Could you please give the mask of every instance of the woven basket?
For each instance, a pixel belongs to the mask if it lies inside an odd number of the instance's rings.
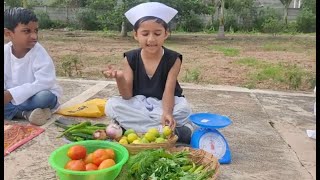
[[[178,136],[176,135],[173,136],[167,139],[168,140],[162,143],[154,143],[156,142],[141,144],[121,144],[125,147],[126,147],[129,152],[130,155],[134,155],[143,150],[152,149],[156,149],[161,148],[168,149],[174,147],[177,140],[178,140]]]
[[[200,165],[200,164],[203,165],[205,170],[215,170],[215,174],[209,179],[211,180],[215,180],[217,179],[219,174],[220,164],[217,158],[213,155],[201,149],[195,149],[188,147],[174,147],[167,150],[170,152],[175,152],[188,151],[190,152],[189,157],[195,164]]]

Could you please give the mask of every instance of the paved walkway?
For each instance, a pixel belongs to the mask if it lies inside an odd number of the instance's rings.
[[[225,115],[232,119],[233,123],[220,131],[228,141],[232,154],[232,163],[227,165],[222,165],[221,170],[220,179],[227,180],[271,179],[278,180],[312,180],[316,179],[316,141],[307,137],[306,132],[307,129],[315,129],[315,118],[313,114],[313,104],[315,99],[313,94],[297,93],[289,93],[272,91],[252,90],[244,88],[225,86],[214,86],[212,85],[204,86],[192,84],[182,84],[184,93],[191,105],[194,112],[210,112]],[[57,179],[54,170],[48,165],[48,157],[52,151],[65,143],[63,140],[55,138],[59,133],[59,128],[52,124],[61,115],[55,115],[48,123],[43,126],[46,131],[4,158],[5,172],[4,180],[28,180],[30,179],[41,180]],[[64,91],[64,95],[61,100],[65,107],[83,102],[89,99],[96,98],[107,98],[118,93],[114,81],[77,80],[61,79],[59,81]],[[107,117],[97,119],[97,121],[108,122]]]

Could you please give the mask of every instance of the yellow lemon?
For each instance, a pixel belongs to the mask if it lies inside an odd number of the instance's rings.
[[[133,129],[128,129],[124,132],[124,136],[127,136],[131,133],[135,133],[135,130]]]
[[[170,127],[168,126],[164,126],[163,130],[163,134],[167,137],[169,137],[172,133],[172,131]]]
[[[160,137],[155,140],[156,143],[160,143],[165,142],[165,139]]]
[[[151,133],[156,137],[159,137],[160,136],[159,132],[157,128],[151,128],[146,132]]]
[[[144,139],[145,137],[149,142],[153,142],[156,138],[154,134],[149,132],[148,132],[144,135]]]
[[[128,144],[128,141],[125,139],[120,139],[119,143],[122,144]]]
[[[131,143],[135,140],[139,138],[138,137],[137,134],[133,133],[129,133],[131,134],[128,134],[127,139],[129,143]]]
[[[144,136],[141,140],[142,143],[149,143],[149,142]]]
[[[132,144],[141,144],[143,143],[139,140],[137,139],[133,141]]]

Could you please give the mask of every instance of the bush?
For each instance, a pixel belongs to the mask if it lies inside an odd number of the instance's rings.
[[[46,12],[42,11],[35,11],[35,13],[38,19],[39,27],[39,28],[44,29],[48,29],[52,27],[53,23],[49,16]]]
[[[78,11],[76,15],[76,19],[77,19],[79,23],[79,27],[82,29],[89,30],[98,30],[99,28],[99,24],[97,23],[98,19],[97,19],[95,11],[92,9],[82,9]]]
[[[225,17],[225,27],[224,25],[225,30],[231,32],[229,31],[233,31],[235,32],[239,30],[239,24],[237,22],[237,15],[233,12],[235,11],[226,10]],[[217,28],[218,29],[219,27],[219,22]]]
[[[255,24],[255,29],[260,30],[258,31],[263,31],[263,25],[262,27],[263,23],[264,23],[269,19],[275,19],[280,21],[281,19],[281,14],[279,12],[272,8],[269,7],[261,9],[258,13],[254,24]]]
[[[312,11],[307,8],[305,8],[304,7],[297,17],[297,21],[298,31],[306,33],[315,32],[316,30],[316,16]]]
[[[284,26],[284,29],[283,29],[285,33],[287,33],[296,34],[298,29],[298,26],[296,22],[294,21],[292,22],[288,22],[288,24]]]
[[[273,33],[271,34],[275,35],[283,30],[283,23],[278,20],[273,18],[270,18],[266,20],[262,25],[263,32],[268,33]]]
[[[204,28],[204,24],[200,18],[199,17],[199,16],[192,12],[189,15],[189,16],[182,20],[181,21],[178,25],[178,29],[182,29],[187,32],[199,32],[203,30]]]

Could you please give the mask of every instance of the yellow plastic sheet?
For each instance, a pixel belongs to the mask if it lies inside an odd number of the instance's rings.
[[[83,103],[60,109],[55,113],[67,116],[86,117],[100,117],[105,115],[104,111],[105,107],[106,101],[105,99],[93,99]]]

